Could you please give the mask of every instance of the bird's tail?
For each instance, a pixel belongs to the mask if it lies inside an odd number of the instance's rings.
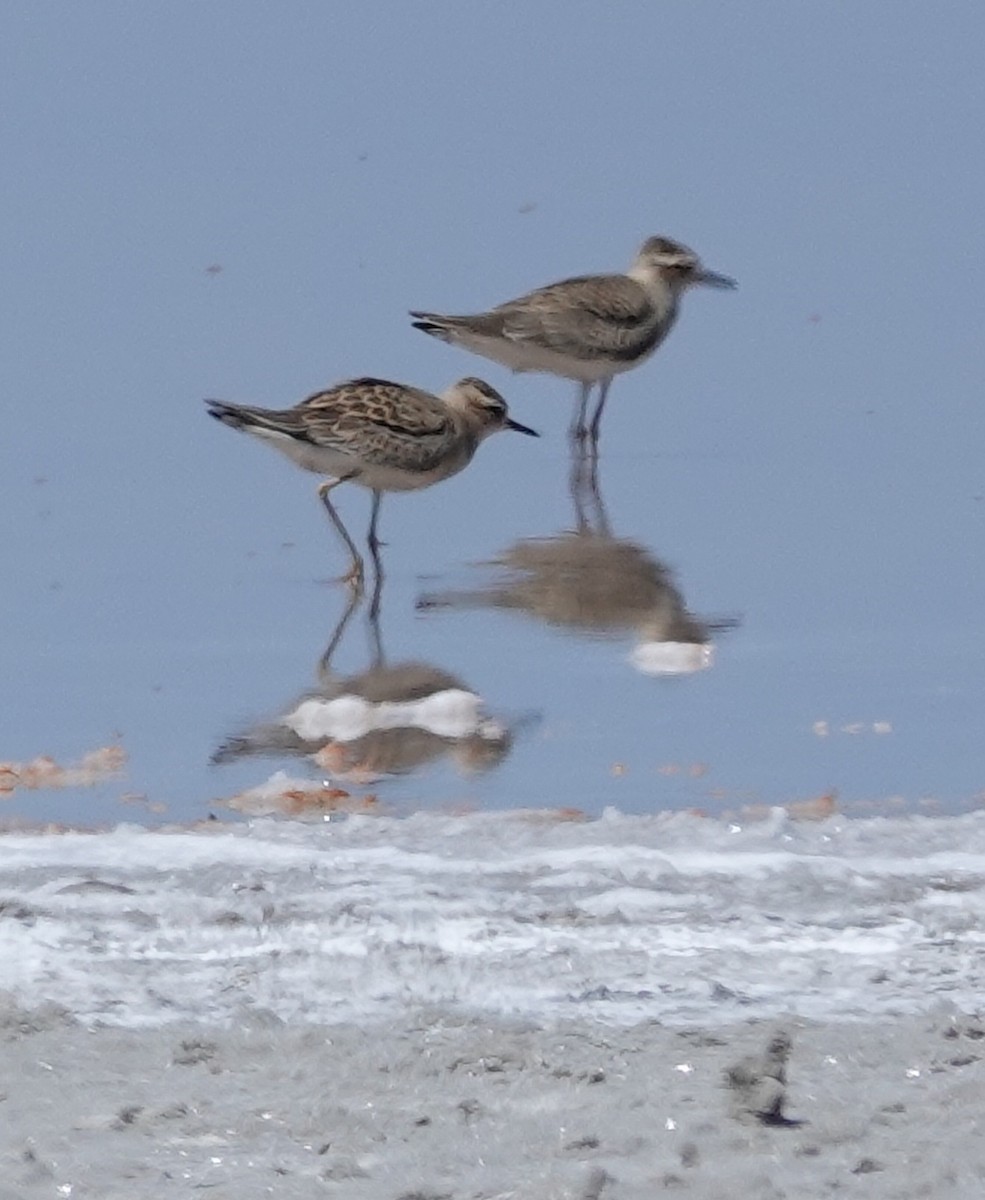
[[[209,415],[234,429],[257,432],[267,431],[291,436],[302,432],[303,427],[301,421],[292,410],[278,411],[256,407],[240,405],[214,399],[205,400]]]
[[[456,330],[464,319],[456,317],[416,311],[411,311],[410,316],[414,318],[413,327],[448,343],[454,339]]]

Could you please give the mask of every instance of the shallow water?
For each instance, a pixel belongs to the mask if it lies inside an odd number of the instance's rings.
[[[214,490],[208,525],[180,521],[169,545],[143,545],[138,527],[113,532],[96,548],[73,545],[71,501],[62,480],[26,486],[24,524],[49,561],[19,573],[5,592],[31,637],[2,647],[5,678],[17,681],[4,727],[4,752],[19,762],[47,753],[66,766],[97,747],[118,743],[128,758],[122,776],[87,788],[15,789],[2,815],[79,823],[229,815],[228,800],[280,770],[401,812],[417,807],[572,807],[594,815],[611,805],[632,813],[690,806],[717,813],[832,794],[849,811],[960,809],[976,804],[983,785],[979,739],[985,695],[979,559],[965,549],[980,537],[978,507],[954,497],[947,544],[919,529],[920,488],[881,504],[878,462],[855,480],[855,495],[818,502],[809,462],[774,461],[769,473],[753,453],[630,455],[630,395],[613,414],[597,477],[572,477],[558,431],[540,447],[502,435],[483,448],[469,473],[425,495],[387,498],[383,508],[384,573],[375,620],[370,595],[350,604],[348,588],[329,582],[345,560],[304,476],[230,438],[209,448],[239,470],[236,489]],[[329,701],[364,693],[359,717],[302,742],[282,723],[305,697]],[[355,530],[366,519],[367,497],[350,490],[341,507]],[[255,470],[281,499],[279,518],[265,518],[263,490],[250,485]],[[834,433],[813,460],[832,460],[845,450]],[[560,401],[542,417],[556,425]]]
[[[477,5],[458,24],[436,9],[376,22],[354,11],[272,21],[261,5],[235,12],[236,39],[213,14],[163,11],[142,24],[32,8],[9,41],[10,189],[1,202],[6,284],[0,303],[6,405],[0,451],[0,672],[5,683],[0,728],[2,819],[90,824],[228,817],[276,802],[278,786],[229,804],[276,773],[328,786],[317,802],[389,809],[550,807],[725,811],[834,796],[844,811],[959,811],[977,804],[985,786],[985,505],[980,284],[973,266],[983,258],[976,120],[982,81],[972,35],[879,20],[817,11],[778,25],[768,10],[734,19],[700,8],[613,17],[601,59],[594,15],[567,5],[530,11],[526,36]],[[346,611],[346,591],[327,582],[345,566],[308,475],[204,415],[205,395],[281,407],[337,380],[371,373],[439,390],[470,372],[484,375],[543,439],[497,435],[462,475],[423,494],[385,499],[386,577],[375,627],[360,607],[319,669]],[[605,418],[598,478],[572,482],[565,436],[574,388],[550,377],[517,377],[413,331],[406,310],[479,308],[569,273],[624,268],[646,235],[680,236],[740,289],[687,295],[678,326],[651,362],[615,381]],[[317,688],[330,709],[321,764],[274,722]],[[60,775],[37,756],[67,767],[108,746],[126,759],[118,777]],[[368,522],[368,496],[340,488],[338,506],[358,539]],[[542,21],[563,47],[564,73],[544,73]],[[650,46],[703,46],[654,70]],[[356,693],[370,686],[387,709],[370,712]],[[337,47],[338,70],[324,72],[324,45]],[[498,105],[474,84],[495,77]],[[776,51],[750,74],[765,39]]]

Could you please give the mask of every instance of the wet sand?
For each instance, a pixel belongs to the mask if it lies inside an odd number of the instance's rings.
[[[699,1198],[978,1197],[985,1193],[985,1022],[940,1009],[936,1015],[881,1018],[872,1022],[755,1021],[712,1028],[672,1029],[655,1022],[617,1028],[584,1018],[548,1024],[464,1016],[440,1009],[408,1011],[404,1020],[383,1025],[288,1025],[271,1013],[253,1010],[227,1028],[187,1022],[144,1030],[84,1026],[59,1007],[20,1008],[7,996],[0,1007],[0,1198],[12,1200],[65,1196],[121,1200],[205,1195],[230,1198],[336,1196],[362,1200],[551,1200],[642,1200],[667,1193]]]

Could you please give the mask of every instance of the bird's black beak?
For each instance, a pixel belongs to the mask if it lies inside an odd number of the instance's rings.
[[[738,287],[736,280],[728,276],[704,269],[700,269],[693,277],[693,284],[710,286],[714,288],[732,290]]]
[[[538,432],[516,421],[511,418],[507,417],[505,421],[505,427],[512,430],[531,436],[538,437],[540,436]]]

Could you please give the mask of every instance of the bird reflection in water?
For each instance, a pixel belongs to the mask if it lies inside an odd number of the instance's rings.
[[[341,676],[331,662],[353,617],[366,602],[359,593],[353,593],[317,666],[318,686],[298,698],[280,717],[257,725],[224,741],[211,757],[214,764],[225,764],[249,757],[307,757],[334,781],[364,784],[414,772],[447,756],[463,773],[486,772],[507,758],[514,740],[511,727],[488,716],[482,699],[451,672],[420,661],[386,662],[380,625],[383,574],[378,572],[373,593],[365,610],[370,662],[364,671]],[[277,805],[276,775],[272,786],[264,785],[228,802],[232,807],[252,811],[290,811],[297,816],[299,792],[295,782],[279,777],[285,802]],[[312,805],[320,805],[318,788],[309,791]]]
[[[639,639],[629,660],[642,673],[661,676],[690,674],[713,665],[713,634],[737,626],[736,618],[704,619],[690,613],[668,567],[638,543],[613,535],[601,491],[596,453],[584,452],[573,455],[569,483],[575,521],[574,529],[552,536],[522,539],[487,564],[497,569],[496,578],[483,588],[424,594],[418,598],[418,608],[493,608],[523,612],[556,627],[577,633],[609,635],[633,631]]]

